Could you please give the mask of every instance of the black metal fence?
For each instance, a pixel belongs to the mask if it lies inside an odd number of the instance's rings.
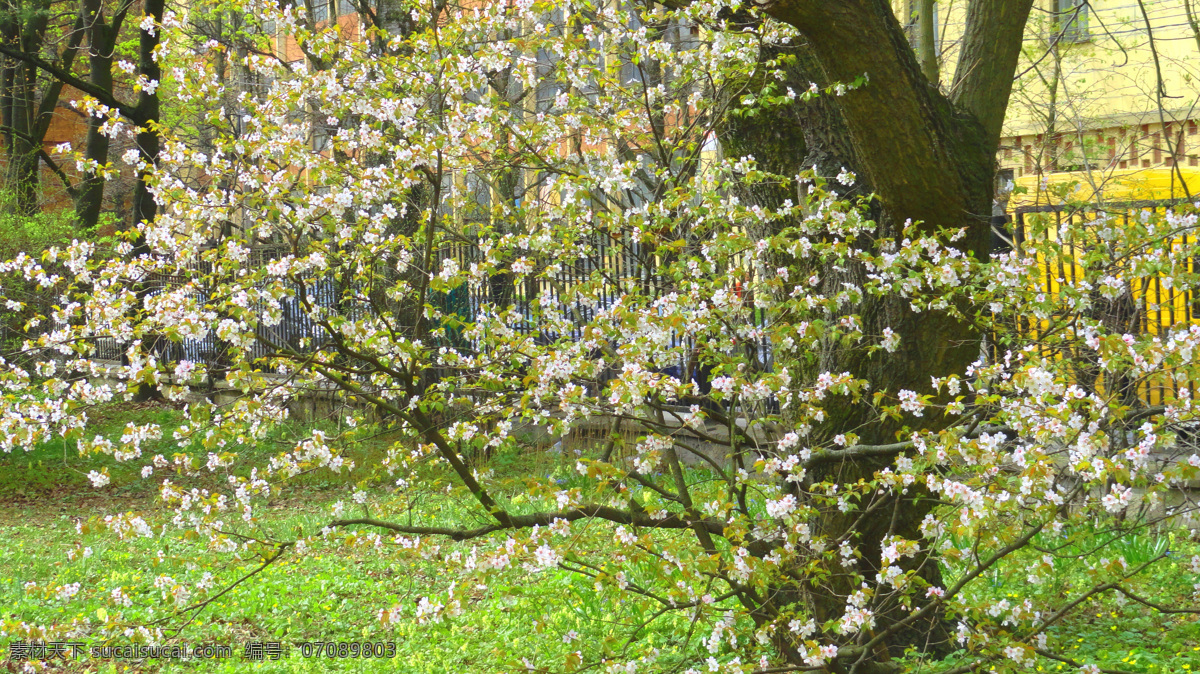
[[[562,265],[554,274],[529,274],[520,278],[503,272],[434,296],[444,314],[470,325],[498,307],[514,307],[519,318],[508,327],[545,345],[562,338],[582,340],[582,328],[629,293],[655,300],[673,289],[657,272],[661,261],[632,235],[601,233],[589,240],[574,264]],[[269,322],[265,305],[258,308],[256,339],[248,354],[255,359],[271,356],[279,345],[304,354],[325,347],[330,336],[311,315],[312,311],[356,320],[372,311],[366,298],[330,279],[312,278],[303,282],[289,281],[289,296],[279,300],[279,321]],[[1161,212],[1180,201],[1157,200],[1115,203],[1103,210],[1052,205],[1026,206],[1013,209],[1012,241],[1020,248],[1037,236],[1058,238],[1060,231],[1067,237],[1059,243],[1067,252],[1042,265],[1039,290],[1053,294],[1082,280],[1082,269],[1072,262],[1089,242],[1078,238],[1079,227],[1104,215],[1106,226],[1124,228],[1145,211]],[[1200,320],[1200,293],[1181,289],[1159,277],[1146,277],[1130,289],[1131,315],[1124,316],[1129,332],[1160,334],[1176,325]],[[218,368],[226,362],[227,346],[219,340],[212,325],[203,339],[160,340],[155,346],[161,360],[172,362],[186,360]],[[684,380],[694,380],[707,393],[708,375],[695,358],[697,344],[689,337],[673,332],[667,345],[679,354],[678,362],[665,365],[661,371]],[[1150,405],[1178,396],[1183,388],[1195,395],[1196,383],[1165,378],[1158,384],[1139,383],[1138,396]],[[465,241],[438,249],[439,266],[450,259],[462,270],[482,262],[480,247]],[[774,369],[773,344],[764,335],[739,345],[762,372]],[[1200,245],[1200,236],[1185,230],[1176,236],[1188,272],[1197,272],[1195,251]],[[1017,331],[1040,344],[1048,323],[1029,316],[1013,316]],[[549,308],[568,318],[575,327],[568,335],[559,334],[538,318]],[[96,357],[119,362],[126,347],[112,339],[98,339]],[[465,338],[461,329],[446,325],[446,345],[468,351],[484,347]],[[287,253],[283,249],[266,247],[255,250],[246,265],[263,265]],[[753,308],[753,289],[759,279],[752,264],[744,264],[742,272],[746,280],[742,301]],[[151,294],[181,286],[187,278],[162,276],[151,279]],[[752,327],[764,328],[768,312],[752,309],[749,314]],[[198,287],[193,298],[201,305],[208,300],[206,291]],[[582,301],[576,290],[586,287],[594,300]],[[1043,228],[1032,228],[1034,217],[1050,218]],[[310,301],[307,308],[296,298],[303,295]],[[196,267],[201,276],[212,269]]]
[[[642,244],[631,233],[600,233],[593,235],[584,248],[585,252],[571,265],[563,265],[551,276],[529,274],[517,283],[510,274],[496,274],[480,285],[444,295],[444,313],[461,315],[465,322],[474,321],[486,307],[514,307],[522,319],[511,328],[544,344],[566,337],[575,341],[583,339],[582,327],[595,320],[599,312],[612,309],[621,298],[631,294],[654,301],[673,291],[673,285],[658,273],[661,261],[655,252]],[[697,362],[698,346],[693,338],[671,331],[666,346],[680,353],[678,362],[662,368],[662,372],[680,379],[696,381],[704,394],[709,391],[708,369]],[[763,330],[758,331],[764,334],[752,340],[744,340],[740,346],[761,371],[770,372],[774,366],[773,346]],[[479,247],[468,243],[442,248],[442,260],[451,259],[462,270],[482,261]],[[572,320],[576,327],[570,335],[560,335],[537,318],[538,306],[544,312],[547,307]],[[757,271],[748,262],[741,267],[746,280],[733,290],[747,306],[754,308],[754,288],[759,280]],[[766,327],[767,311],[750,309],[750,325],[757,328]],[[582,301],[573,291],[588,286],[595,301]],[[616,372],[609,372],[606,377],[615,376]]]
[[[444,315],[457,317],[464,324],[473,323],[498,308],[513,307],[520,318],[508,326],[521,334],[531,336],[537,343],[548,344],[562,338],[578,341],[583,338],[582,329],[602,311],[612,309],[623,296],[632,293],[654,300],[671,291],[671,286],[656,274],[658,259],[631,235],[596,235],[583,249],[586,253],[549,276],[530,274],[518,281],[513,273],[503,272],[486,277],[482,283],[462,285],[432,298]],[[256,339],[247,352],[254,359],[269,357],[281,346],[305,354],[326,347],[330,336],[311,313],[337,314],[355,321],[372,311],[366,298],[330,279],[312,278],[301,281],[288,281],[288,296],[278,300],[280,319],[269,325],[267,306],[256,307]],[[228,362],[228,346],[219,339],[213,324],[202,339],[156,340],[153,349],[161,362],[202,362],[218,373]],[[692,338],[672,332],[666,346],[679,352],[678,362],[661,368],[662,373],[696,381],[704,393],[709,390],[707,368],[698,365],[696,344]],[[479,246],[464,241],[438,249],[438,266],[451,259],[461,270],[483,261]],[[739,345],[764,372],[774,367],[773,347],[765,335]],[[191,280],[185,275],[158,275],[149,279],[146,293],[151,296],[181,287]],[[111,338],[95,339],[95,358],[120,362],[128,345]],[[466,339],[448,320],[445,329],[445,345],[472,351],[485,346]],[[539,318],[549,310],[567,317],[575,327],[570,334],[561,335]],[[246,266],[263,265],[288,253],[281,248],[256,249]],[[748,306],[753,307],[754,270],[747,265],[745,288],[734,289]],[[209,291],[198,286],[189,294],[201,306],[209,300]],[[751,310],[753,325],[762,328],[766,321],[766,311]],[[574,290],[587,285],[595,301],[580,300]],[[196,263],[197,279],[213,272],[208,263]],[[301,305],[300,296],[306,296],[309,306]],[[617,374],[610,370],[602,379],[606,380]]]
[[[302,298],[319,311],[328,313],[337,312],[350,318],[358,318],[366,313],[362,305],[347,301],[342,288],[332,279],[310,278],[302,281],[286,280],[287,294],[278,300],[279,320],[271,320],[267,304],[259,302],[254,320],[256,339],[249,347],[249,355],[256,359],[266,357],[276,352],[280,347],[304,353],[312,353],[328,340],[329,334],[303,305]],[[161,361],[171,363],[185,360],[218,368],[228,363],[229,345],[218,338],[215,324],[210,326],[203,337],[178,340],[154,339],[153,350]],[[193,277],[187,274],[155,274],[145,281],[142,291],[146,296],[152,297],[192,283]],[[201,283],[188,292],[189,298],[202,306],[210,300],[211,290],[203,286],[204,277],[213,272],[210,262],[195,262],[190,266]],[[101,360],[121,361],[128,346],[113,338],[103,337],[95,340],[96,351],[94,357]],[[245,265],[249,268],[260,267],[287,254],[288,250],[277,247],[260,247],[252,250]]]

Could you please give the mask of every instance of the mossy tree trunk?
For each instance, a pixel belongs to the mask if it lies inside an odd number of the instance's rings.
[[[876,195],[869,207],[880,237],[896,237],[907,220],[918,222],[923,233],[966,226],[967,235],[954,244],[965,253],[982,259],[988,255],[996,151],[1031,0],[971,0],[951,98],[928,80],[887,0],[782,0],[766,6],[766,13],[801,30],[805,40],[792,49],[796,58],[788,68],[785,84],[800,92],[814,82],[822,86],[868,76],[867,85],[839,97],[825,96],[751,117],[734,118],[721,129],[722,146],[729,155],[754,154],[763,169],[789,177],[814,166],[822,176],[835,176],[843,167],[858,174],[854,193]],[[828,343],[816,354],[814,372],[848,372],[871,383],[871,391],[933,393],[930,378],[962,373],[979,355],[979,336],[973,326],[945,312],[914,312],[906,298],[868,297],[846,312],[858,314],[865,334],[878,337],[886,326],[901,335],[901,347],[892,353]],[[858,568],[871,583],[879,567],[883,540],[892,534],[919,541],[921,522],[934,506],[927,493],[913,489],[905,495],[878,502],[872,513],[830,511],[820,519],[821,532],[833,540],[849,535],[863,555]],[[895,443],[902,423],[882,416],[870,405],[844,400],[827,408],[827,421],[816,432],[818,442],[851,431],[865,444]],[[805,604],[819,622],[839,617],[845,608],[844,597],[854,591],[849,573],[830,568],[831,575],[818,583],[797,582],[792,588],[780,588],[781,601]],[[935,652],[950,650],[949,635],[939,618],[893,630],[886,642],[893,654],[908,646]],[[870,477],[888,461],[856,459],[833,463],[809,477],[851,483]],[[860,286],[867,280],[864,268],[820,269],[820,293],[833,294],[847,282]],[[765,208],[795,197],[794,187],[758,186],[747,195]],[[930,584],[942,585],[937,560],[922,555],[907,562]],[[877,607],[876,632],[888,629],[908,610],[886,604]],[[930,414],[903,424],[934,429],[947,422],[940,415]],[[801,665],[798,654],[783,648],[790,659]],[[879,664],[856,671],[887,671]],[[865,660],[887,660],[885,653]],[[958,306],[968,316],[971,306]]]

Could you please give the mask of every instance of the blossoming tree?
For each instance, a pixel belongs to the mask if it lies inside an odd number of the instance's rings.
[[[82,450],[145,463],[185,543],[268,564],[336,542],[440,561],[453,579],[412,606],[378,606],[380,622],[448,619],[464,609],[463,590],[511,567],[563,569],[592,579],[597,595],[635,594],[702,629],[707,671],[893,671],[903,650],[965,650],[960,670],[1023,671],[1040,654],[1070,662],[1048,631],[1093,594],[1116,591],[1155,607],[1125,584],[1151,567],[1114,556],[1093,568],[1090,586],[995,605],[977,589],[998,563],[1027,559],[1029,583],[1039,583],[1054,563],[1056,544],[1086,524],[1110,536],[1182,515],[1159,504],[1162,489],[1198,477],[1200,459],[1175,438],[1197,414],[1185,389],[1155,408],[1139,404],[1137,390],[1194,380],[1195,325],[1142,334],[1103,319],[1105,303],[1152,277],[1189,292],[1200,280],[1174,248],[1196,217],[1183,208],[1117,225],[1109,217],[1032,232],[1025,248],[987,257],[990,165],[1028,3],[972,2],[970,60],[953,103],[927,85],[885,2],[629,5],[521,0],[512,3],[363,5],[356,40],[289,7],[263,17],[298,41],[305,59],[289,65],[264,49],[246,49],[241,64],[264,83],[258,91],[229,92],[207,58],[177,41],[183,18],[162,17],[162,88],[217,131],[205,149],[181,141],[167,124],[144,130],[162,141],[148,180],[159,207],[115,259],[96,259],[86,243],[0,266],[62,296],[49,332],[26,342],[39,364],[26,371],[10,353],[1,371],[0,447],[10,452],[64,433]],[[262,504],[302,472],[360,470],[363,484],[318,527],[283,538],[260,529]],[[175,456],[143,457],[141,445],[163,431],[151,424],[108,439],[88,432],[88,408],[148,387],[188,404]],[[629,447],[615,433],[579,453],[566,485],[530,474],[517,490],[481,459],[590,425],[633,432]],[[288,403],[316,391],[348,403],[340,432],[316,430],[263,465],[247,469],[233,447],[261,440],[288,417]],[[407,490],[430,462],[443,469],[472,514],[462,520],[399,512],[382,488]],[[657,654],[632,642],[621,654],[582,649],[572,660],[526,666],[652,672]],[[219,590],[209,578],[156,585],[182,619],[202,610]],[[397,438],[376,466],[355,466],[354,444],[383,426]],[[118,386],[95,380],[97,339],[124,345]],[[125,512],[88,523],[122,537],[157,535],[141,516]],[[216,375],[241,394],[232,400],[189,397],[188,388]],[[221,359],[168,358],[172,346],[219,339]],[[184,489],[169,472],[227,474],[223,490]],[[1051,292],[1040,280],[1061,261],[1079,271]],[[599,549],[578,543],[582,528],[603,527],[612,544]],[[280,252],[262,265],[249,263],[264,241]],[[299,321],[310,328],[285,338],[278,326]],[[444,555],[447,540],[470,545]]]

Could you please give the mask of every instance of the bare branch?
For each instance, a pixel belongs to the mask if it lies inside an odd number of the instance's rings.
[[[721,535],[724,528],[723,522],[710,518],[699,520],[689,520],[672,513],[659,519],[644,513],[632,512],[597,504],[584,504],[575,508],[558,511],[506,516],[507,523],[497,523],[471,529],[455,529],[451,528],[408,526],[371,518],[336,520],[330,523],[329,527],[343,527],[357,525],[373,526],[405,534],[445,536],[457,541],[478,538],[497,531],[531,528],[535,526],[549,526],[556,520],[574,521],[591,518],[606,520],[615,523],[655,529],[691,529],[699,527],[711,534]]]

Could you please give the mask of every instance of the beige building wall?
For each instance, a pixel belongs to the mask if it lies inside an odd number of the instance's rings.
[[[1200,117],[1200,0],[1144,0],[1145,14],[1137,0],[1094,0],[1082,7],[1079,0],[1036,0],[1028,24],[1017,79],[1010,102],[998,159],[1002,169],[1011,170],[1013,178],[1067,171],[1137,169],[1200,165],[1200,136],[1196,127]],[[936,46],[940,63],[940,85],[945,92],[951,90],[968,0],[936,0]],[[916,0],[892,0],[899,18],[909,29],[912,41],[917,42]]]

